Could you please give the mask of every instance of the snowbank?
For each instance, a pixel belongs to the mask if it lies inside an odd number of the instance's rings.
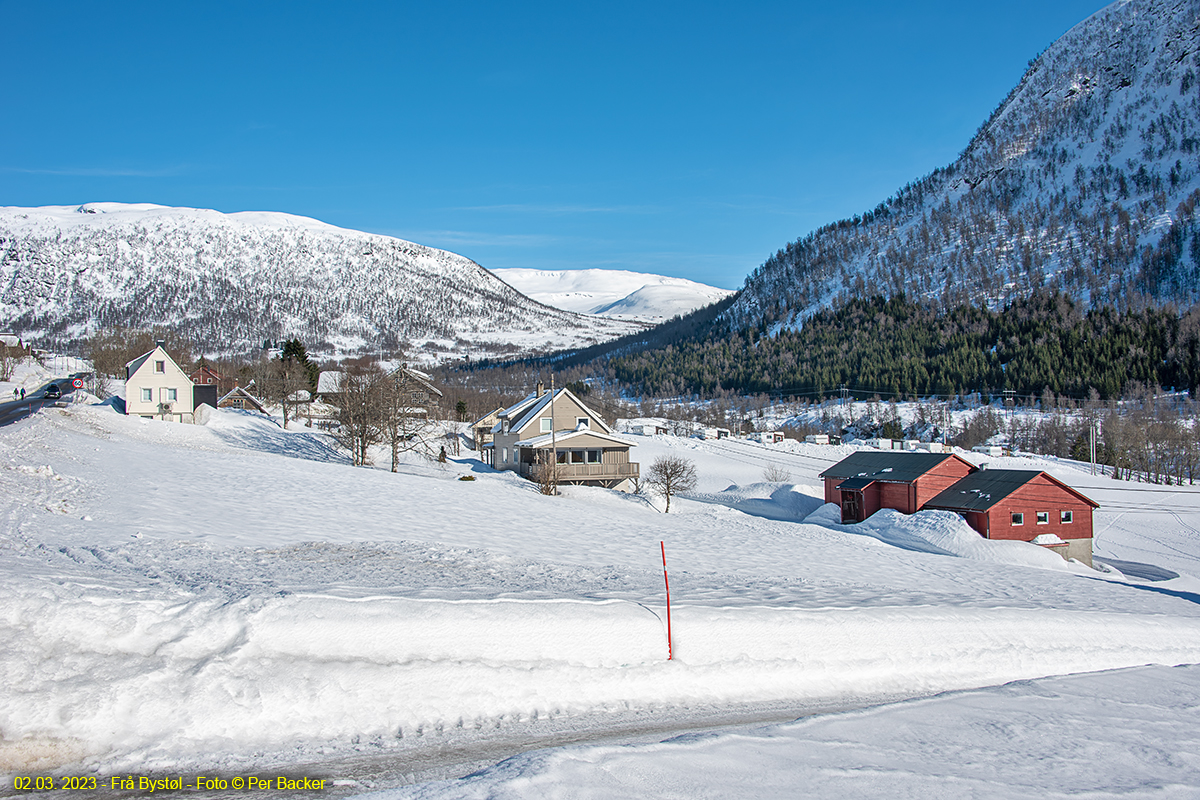
[[[792,799],[801,796],[846,799],[968,797],[978,800],[1047,797],[1193,797],[1200,794],[1200,769],[1196,757],[1200,726],[1194,710],[1200,702],[1200,667],[1145,668],[1017,683],[842,714],[814,717],[790,724],[734,732],[687,735],[659,743],[634,746],[586,746],[540,751],[518,756],[467,778],[367,795],[378,800],[472,800],[541,797],[602,799],[639,797]]]
[[[978,561],[1069,571],[1073,567],[1058,555],[1039,546],[1024,542],[984,539],[958,515],[950,511],[928,510],[909,515],[890,509],[883,509],[862,522],[851,525],[842,525],[840,511],[836,504],[826,504],[803,520],[807,523],[833,526],[849,533],[869,536],[896,547],[928,553],[957,556]]]

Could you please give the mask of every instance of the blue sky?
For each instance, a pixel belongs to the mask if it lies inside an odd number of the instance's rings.
[[[953,2],[573,3],[172,3],[0,2],[7,35],[0,53],[4,82],[0,131],[0,205],[27,206],[116,201],[301,214],[346,227],[388,234],[461,253],[490,268],[604,268],[659,272],[735,289],[771,252],[816,227],[872,207],[907,182],[951,161],[1024,72],[1027,61],[1104,4],[1096,1]]]

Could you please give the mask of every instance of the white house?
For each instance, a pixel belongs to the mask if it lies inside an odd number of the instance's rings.
[[[193,384],[188,376],[165,351],[160,341],[153,350],[126,364],[126,414],[189,423],[193,423]]]

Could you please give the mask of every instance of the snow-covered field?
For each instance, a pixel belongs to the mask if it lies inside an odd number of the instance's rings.
[[[811,796],[1048,796],[1085,792],[1180,797],[1200,792],[1198,670],[1174,665],[1200,663],[1200,492],[1186,487],[1140,487],[1038,462],[1108,507],[1097,512],[1097,554],[1121,563],[1124,574],[1068,564],[1035,546],[981,541],[952,514],[880,515],[867,524],[841,527],[821,504],[818,473],[848,452],[847,448],[629,436],[643,468],[662,453],[682,454],[697,462],[699,486],[664,516],[661,502],[596,489],[569,488],[556,499],[464,456],[444,466],[414,461],[397,473],[350,467],[322,436],[305,429],[286,431],[262,416],[226,411],[197,427],[126,418],[105,405],[75,403],[0,430],[0,769],[8,774],[266,769],[285,765],[338,779],[341,794],[457,776],[534,747],[612,737],[638,746],[599,745],[522,756],[468,780],[396,791],[434,796],[749,796],[809,787]],[[785,725],[656,742],[679,730],[756,722],[786,722],[817,711],[859,708]],[[671,582],[674,660],[668,662],[659,542],[665,543]],[[769,464],[792,473],[785,483],[763,483]]]

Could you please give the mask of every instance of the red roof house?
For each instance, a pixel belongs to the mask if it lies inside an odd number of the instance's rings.
[[[842,523],[862,521],[882,508],[888,508],[911,514],[921,509],[932,498],[978,468],[954,454],[893,451],[859,451],[820,474],[824,481],[826,503],[837,503],[842,508]]]
[[[1100,505],[1044,471],[985,469],[967,476],[925,503],[924,507],[959,512],[968,524],[986,538],[1028,541],[1053,549],[1065,558],[1075,558],[1091,566],[1092,560],[1093,510]]]

